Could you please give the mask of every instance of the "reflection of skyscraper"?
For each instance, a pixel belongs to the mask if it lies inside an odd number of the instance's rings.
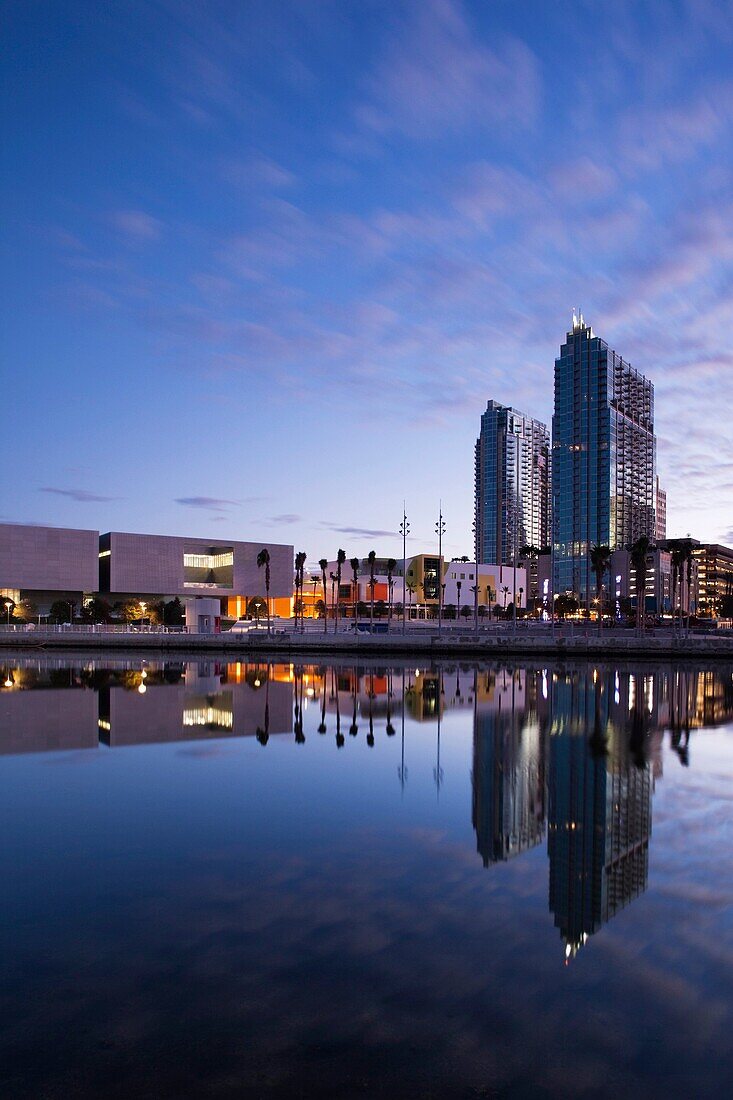
[[[572,957],[585,940],[646,888],[653,780],[650,765],[643,760],[644,700],[640,692],[625,715],[609,682],[571,674],[554,685],[553,727],[550,742],[548,782],[548,851],[550,863],[550,908],[566,944],[566,957]],[[629,743],[637,755],[636,762],[629,751]]]
[[[477,849],[486,867],[497,861],[506,860],[539,843],[544,833],[544,739],[536,708],[528,705],[527,700],[536,696],[535,673],[516,672],[511,674],[480,673],[486,684],[477,690],[474,709],[473,786],[473,824],[477,837]]]

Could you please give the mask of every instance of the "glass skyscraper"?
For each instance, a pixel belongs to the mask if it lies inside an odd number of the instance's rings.
[[[654,433],[654,386],[602,340],[574,313],[573,324],[555,362],[555,377],[552,464],[553,534],[555,563],[554,592],[569,591],[587,605],[596,588],[588,554],[594,544],[609,546],[613,550],[624,548],[643,535],[655,538],[656,476],[656,441]]]
[[[508,565],[513,564],[522,545],[533,545],[541,549],[549,544],[550,532],[549,520],[550,450],[549,432],[546,425],[512,408],[491,400],[481,418],[481,429],[475,450],[475,546],[477,563]]]

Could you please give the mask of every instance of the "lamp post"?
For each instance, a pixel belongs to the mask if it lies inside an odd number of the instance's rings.
[[[7,625],[10,626],[10,611],[13,606],[13,602],[9,599],[5,601],[6,612],[7,614]]]
[[[141,626],[144,626],[145,615],[147,606],[146,602],[142,601],[140,602],[141,614]]]
[[[442,513],[442,501],[440,502],[439,519],[435,526],[435,530],[438,537],[438,586],[439,614],[438,618],[439,626],[439,636],[442,632],[442,595],[443,591],[442,578],[442,568],[441,564],[442,556],[442,539],[446,527]]]
[[[403,517],[399,529],[403,543],[403,588],[402,611],[402,630],[403,636],[406,632],[406,588],[407,584],[406,577],[406,539],[410,529],[410,525],[406,513],[406,506],[403,500]]]

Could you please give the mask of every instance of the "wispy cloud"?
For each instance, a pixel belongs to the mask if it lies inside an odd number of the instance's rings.
[[[111,221],[115,229],[124,237],[133,242],[140,243],[154,241],[160,237],[162,229],[162,222],[143,211],[130,209],[116,211],[111,217]]]
[[[363,528],[354,526],[342,525],[321,521],[319,526],[333,531],[337,533],[345,534],[357,538],[398,537],[397,532],[388,530]]]
[[[40,492],[62,496],[81,503],[97,503],[113,501],[123,499],[119,497],[96,494],[79,488],[65,488],[46,486],[39,489]]]
[[[205,496],[191,496],[193,497],[174,498],[174,502],[180,505],[197,509],[218,513],[227,512],[233,508],[239,507],[242,502],[238,500]]]
[[[290,525],[300,522],[302,518],[299,514],[291,513],[283,513],[285,514],[276,515],[269,518],[268,522],[277,525]]]
[[[497,35],[491,45],[477,38],[466,7],[457,0],[423,0],[400,9],[368,85],[368,95],[358,108],[358,119],[365,129],[381,134],[397,130],[413,138],[439,138],[447,128],[468,129],[510,122],[523,128],[534,120],[538,109],[541,87],[539,67],[532,51],[520,39]]]

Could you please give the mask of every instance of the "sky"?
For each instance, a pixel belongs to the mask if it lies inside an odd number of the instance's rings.
[[[400,553],[399,525],[406,500],[412,552],[431,548],[441,500],[447,555],[472,554],[473,447],[487,399],[497,399],[550,423],[554,360],[576,306],[600,336],[655,382],[659,473],[668,493],[668,534],[733,541],[733,5],[715,0],[572,0],[406,0],[73,2],[11,0],[3,5],[2,238],[4,429],[0,436],[0,521],[291,543],[310,557]]]

